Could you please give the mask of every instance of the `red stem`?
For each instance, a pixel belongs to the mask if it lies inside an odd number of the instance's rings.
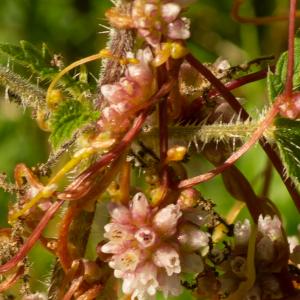
[[[11,275],[5,280],[0,283],[0,293],[2,293],[10,288],[24,275],[25,269],[24,265],[23,265],[19,267],[16,272],[15,272]]]
[[[71,265],[72,261],[72,256],[69,250],[69,240],[68,236],[70,227],[72,222],[76,216],[79,212],[77,206],[78,205],[70,204],[61,222],[59,229],[58,237],[57,250],[56,252],[62,267],[66,274]]]
[[[168,124],[167,120],[168,116],[167,111],[167,99],[164,99],[163,101],[159,103],[159,128],[160,148],[160,158],[162,170],[161,168],[162,175],[161,173],[162,182],[162,186],[166,187],[168,186],[168,175],[166,161],[167,154],[168,148]]]
[[[72,200],[72,191],[79,189],[84,189],[85,185],[89,185],[89,181],[91,177],[95,174],[101,169],[119,157],[126,149],[133,140],[138,134],[144,123],[149,113],[149,107],[147,107],[136,119],[132,128],[128,131],[120,142],[108,153],[102,156],[100,160],[92,165],[86,170],[81,173],[66,189],[65,192],[58,196],[59,199],[60,195],[64,200]],[[147,101],[151,106],[156,102],[168,92],[172,86],[168,83],[163,85],[160,90]]]
[[[289,27],[288,48],[288,66],[286,82],[285,87],[285,95],[289,97],[292,95],[293,85],[294,65],[294,58],[295,60],[294,53],[294,42],[295,24],[296,12],[297,0],[290,0],[290,6],[289,23]]]
[[[16,255],[10,260],[6,263],[4,265],[0,266],[0,273],[3,273],[8,271],[14,267],[21,261],[22,261],[40,237],[43,231],[53,216],[57,211],[63,203],[65,201],[58,201],[54,203],[53,203],[51,207],[50,207],[42,218],[39,223],[34,230],[27,240],[21,247]]]
[[[248,141],[240,147],[238,151],[234,152],[222,165],[204,174],[195,177],[180,181],[177,187],[181,189],[184,188],[188,188],[200,183],[207,181],[213,178],[217,175],[221,173],[225,170],[230,167],[244,154],[258,141],[264,132],[271,124],[279,111],[277,103],[276,102],[268,113],[266,117],[260,125],[258,129],[256,130]]]
[[[240,114],[241,119],[245,120],[249,118],[249,115],[246,111],[229,90],[224,86],[222,82],[218,79],[200,62],[190,54],[186,58],[189,63],[211,82],[216,89],[224,98],[230,105],[234,109],[236,113]],[[279,157],[270,144],[262,137],[259,142],[261,146],[264,150],[279,174],[281,178],[292,198],[299,212],[300,212],[300,196],[293,183],[291,179],[286,177],[285,169]]]

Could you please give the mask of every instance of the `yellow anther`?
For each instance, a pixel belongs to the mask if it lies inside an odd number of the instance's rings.
[[[182,161],[187,152],[187,148],[183,146],[177,146],[170,148],[167,152],[167,162],[174,161]]]
[[[131,64],[139,64],[140,62],[138,59],[134,58],[127,58],[128,63]]]
[[[183,44],[177,43],[172,43],[171,48],[171,57],[174,59],[178,59],[183,57],[187,55],[188,51],[187,48],[182,45]]]

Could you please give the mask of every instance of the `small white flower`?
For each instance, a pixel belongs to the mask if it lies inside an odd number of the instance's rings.
[[[172,235],[175,233],[178,220],[182,215],[182,213],[180,210],[179,206],[174,204],[170,204],[157,212],[153,219],[153,227],[158,231],[165,235]]]
[[[251,228],[250,221],[247,219],[245,219],[244,222],[239,221],[235,224],[234,229],[234,233],[235,241],[236,245],[240,245],[243,246],[248,244],[248,241],[250,237],[251,232]]]
[[[153,262],[154,262],[156,266],[164,268],[169,276],[170,276],[175,273],[180,273],[181,271],[180,261],[178,252],[172,247],[167,245],[166,245],[159,247],[155,252],[153,256]]]
[[[103,236],[109,240],[101,248],[102,252],[112,255],[108,260],[109,266],[114,269],[114,276],[123,280],[122,289],[125,294],[131,294],[131,300],[154,300],[157,291],[162,291],[165,296],[171,295],[175,296],[180,294],[182,290],[179,276],[180,272],[199,273],[204,270],[204,263],[201,256],[195,253],[195,250],[200,250],[208,245],[208,234],[201,231],[198,227],[186,221],[178,204],[170,204],[158,210],[158,208],[151,208],[144,194],[138,192],[130,202],[128,207],[120,204],[110,204],[109,209],[112,219],[111,223],[104,226],[105,232]],[[192,215],[196,216],[197,209],[193,212],[193,208],[188,209]]]
[[[47,300],[47,296],[45,294],[41,293],[36,293],[28,295],[27,295],[22,298],[22,300]]]
[[[268,215],[264,217],[261,215],[260,214],[258,221],[258,231],[262,233],[263,235],[267,236],[273,241],[283,238],[282,237],[281,222],[278,217],[278,216],[275,215],[272,219],[272,217]]]
[[[185,224],[180,227],[179,231],[178,238],[179,243],[183,246],[186,251],[194,251],[207,246],[209,241],[209,235],[203,231],[199,230],[199,228],[192,224]]]

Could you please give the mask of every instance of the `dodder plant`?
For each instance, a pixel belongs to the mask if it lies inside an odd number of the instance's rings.
[[[51,55],[46,45],[39,49],[24,41],[18,46],[0,45],[0,50],[16,62],[28,68],[44,82],[38,87],[4,67],[0,68],[0,83],[7,88],[11,99],[31,108],[39,126],[50,133],[52,152],[47,163],[31,169],[23,164],[15,166],[15,185],[3,184],[5,188],[16,195],[16,202],[11,205],[9,212],[10,228],[0,229],[1,275],[0,292],[8,291],[19,279],[25,280],[29,265],[25,257],[38,240],[57,258],[47,296],[24,288],[23,299],[155,299],[158,292],[162,292],[165,297],[181,295],[183,288],[190,289],[195,299],[296,299],[300,298],[299,283],[300,246],[294,239],[289,243],[281,221],[280,213],[270,199],[259,197],[234,163],[258,141],[281,176],[297,208],[300,209],[299,183],[300,177],[299,126],[300,104],[300,40],[295,36],[296,0],[290,2],[289,50],[280,57],[275,67],[240,77],[241,67],[230,67],[226,61],[205,66],[189,53],[184,41],[190,37],[189,20],[181,15],[193,1],[187,0],[121,0],[105,13],[112,27],[108,48],[64,68],[60,57]],[[247,220],[233,224],[238,208],[227,218],[216,213],[213,202],[204,199],[196,187],[222,173],[225,187],[234,198],[245,203],[252,217],[252,222]],[[258,120],[252,120],[230,90],[268,76],[269,105]],[[104,235],[98,237],[97,256],[92,261],[84,257],[92,223],[101,223],[95,212],[97,203],[106,199],[111,220],[104,227]],[[189,179],[190,157],[199,152],[217,168]],[[104,60],[98,87],[89,83],[83,64],[100,59]],[[56,236],[49,237],[42,234],[51,219],[57,214],[61,215]],[[271,19],[244,18],[238,15],[238,8],[244,1],[234,1],[232,15],[242,21],[265,22]],[[70,159],[61,166],[60,159],[65,151],[71,153]],[[139,184],[135,183],[130,174],[141,170]],[[80,66],[81,70],[77,77],[70,76],[69,71]],[[53,172],[53,166],[60,166],[57,171]],[[71,176],[67,185],[64,180]],[[42,88],[49,83],[47,91]]]

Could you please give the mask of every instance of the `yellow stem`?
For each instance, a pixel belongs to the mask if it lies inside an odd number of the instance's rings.
[[[251,233],[248,246],[247,259],[246,261],[247,265],[247,269],[246,267],[247,273],[247,279],[239,285],[238,289],[230,296],[226,299],[229,300],[239,300],[244,298],[248,291],[252,288],[254,284],[256,279],[255,260],[255,252],[256,242],[257,228],[256,224],[253,224],[252,227]]]
[[[71,160],[67,162],[57,174],[52,177],[46,186],[23,206],[19,211],[17,211],[10,215],[9,220],[10,223],[13,223],[17,218],[21,216],[25,213],[42,199],[48,198],[52,196],[55,191],[57,190],[59,181],[62,177],[76,166],[84,159],[89,157],[96,152],[96,148],[88,147],[90,148],[85,148],[75,153]]]

